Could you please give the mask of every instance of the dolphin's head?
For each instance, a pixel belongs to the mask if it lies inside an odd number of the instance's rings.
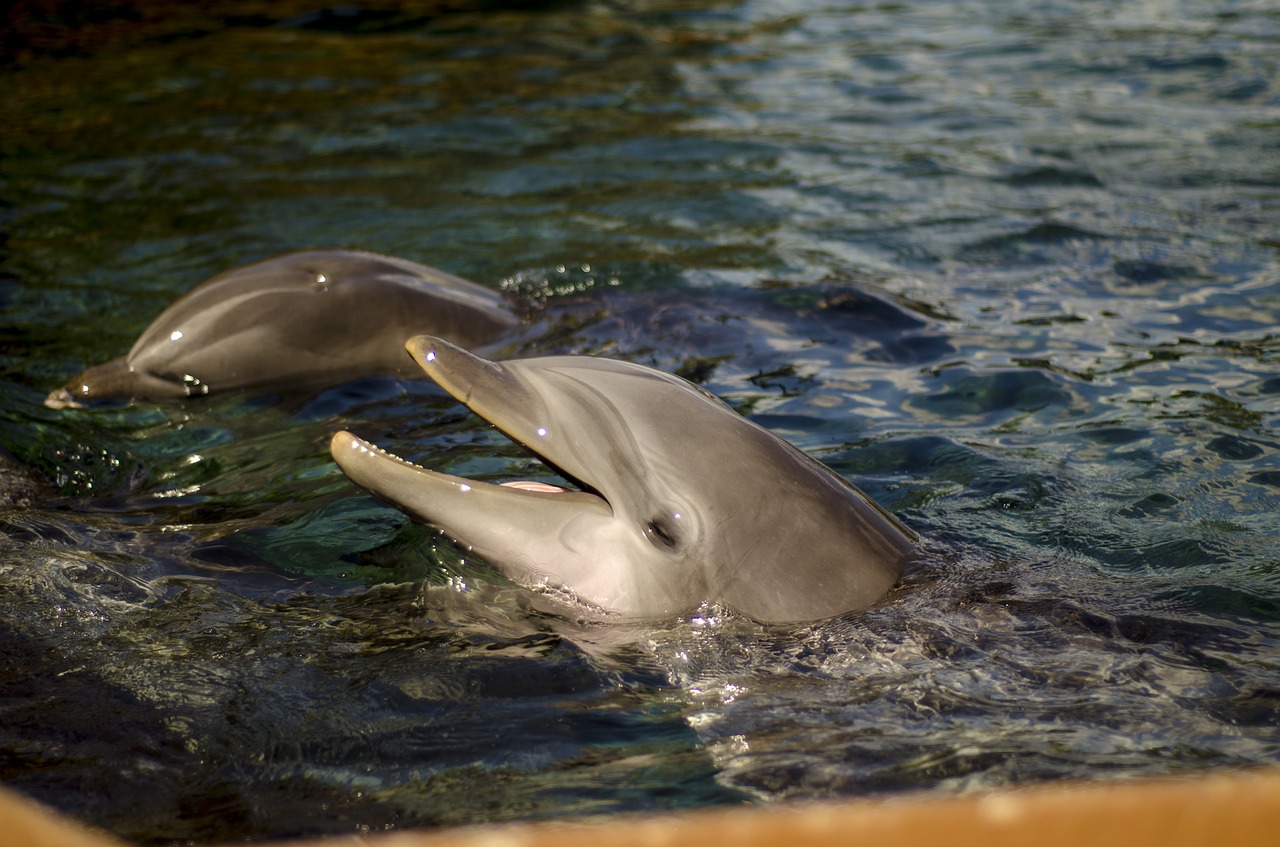
[[[82,407],[113,400],[185,398],[245,389],[283,391],[305,390],[373,374],[397,374],[407,365],[400,342],[409,335],[426,330],[469,344],[484,344],[516,322],[498,294],[438,270],[401,259],[356,251],[313,250],[286,254],[233,269],[210,278],[171,304],[141,333],[127,355],[87,369],[50,394],[45,404],[54,408]]]
[[[898,579],[915,540],[909,530],[828,469],[685,380],[642,365],[579,355],[492,362],[435,337],[417,336],[406,344],[411,356],[441,387],[574,484],[576,492],[549,486],[497,485],[454,477],[415,466],[343,431],[332,437],[331,450],[339,466],[355,482],[424,523],[441,529],[520,583],[568,591],[592,605],[628,617],[659,617],[687,613],[706,601],[723,603],[762,621],[812,620],[862,608],[877,600]]]

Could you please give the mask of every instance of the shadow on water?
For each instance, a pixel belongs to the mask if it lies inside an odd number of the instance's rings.
[[[200,842],[931,789],[954,791],[1039,780],[1169,773],[1280,760],[1280,265],[1274,160],[1280,135],[1278,17],[1260,6],[973,6],[713,3],[446,3],[309,4],[18,4],[5,34],[3,75],[14,120],[0,136],[0,303],[0,780],[139,843]],[[556,477],[426,382],[371,377],[304,397],[239,397],[55,413],[42,398],[85,364],[118,356],[163,306],[202,278],[244,261],[315,245],[371,249],[436,265],[504,291],[528,316],[504,354],[597,353],[682,373],[850,479],[928,538],[923,567],[868,612],[800,626],[764,627],[712,606],[685,620],[603,626],[507,583],[483,562],[353,488],[327,457],[328,435],[347,427],[431,467],[489,480]]]

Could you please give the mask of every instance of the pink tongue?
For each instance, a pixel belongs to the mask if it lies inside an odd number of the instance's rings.
[[[546,483],[529,480],[518,480],[500,483],[502,485],[528,491],[543,493],[566,493],[568,489]]]

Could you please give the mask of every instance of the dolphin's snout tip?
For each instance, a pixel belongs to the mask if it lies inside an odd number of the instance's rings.
[[[406,350],[416,359],[434,360],[437,349],[442,342],[439,338],[429,335],[417,335],[410,338],[405,344]]]
[[[436,362],[441,350],[449,345],[437,337],[428,335],[418,335],[409,339],[405,345],[406,349],[418,365],[430,374],[430,367]]]
[[[334,461],[345,470],[344,462],[353,452],[359,450],[361,443],[360,439],[350,432],[343,430],[335,433],[331,438],[329,444],[329,452]]]
[[[349,431],[341,430],[333,434],[330,440],[330,452],[335,454],[341,450],[349,449],[358,442],[356,436]]]
[[[82,409],[86,406],[79,402],[67,388],[63,387],[52,392],[45,398],[44,405],[48,408],[57,410],[72,409]]]
[[[430,335],[417,335],[406,341],[405,348],[417,364],[430,376],[439,382],[443,369],[447,368],[449,373],[454,374],[482,363],[493,366],[491,362],[475,354],[444,339]]]

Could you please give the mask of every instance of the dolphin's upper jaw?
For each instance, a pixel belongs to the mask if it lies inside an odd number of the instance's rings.
[[[561,417],[548,414],[541,397],[500,363],[491,361],[441,339],[429,336],[417,336],[406,342],[406,349],[432,380],[485,421],[538,458],[542,464],[575,488],[595,495],[608,502],[609,496],[597,483],[590,467],[574,461],[575,469],[566,468],[560,459],[571,459],[573,451],[561,443],[569,433],[562,431],[567,426]],[[528,488],[527,483],[514,483],[518,487]]]

